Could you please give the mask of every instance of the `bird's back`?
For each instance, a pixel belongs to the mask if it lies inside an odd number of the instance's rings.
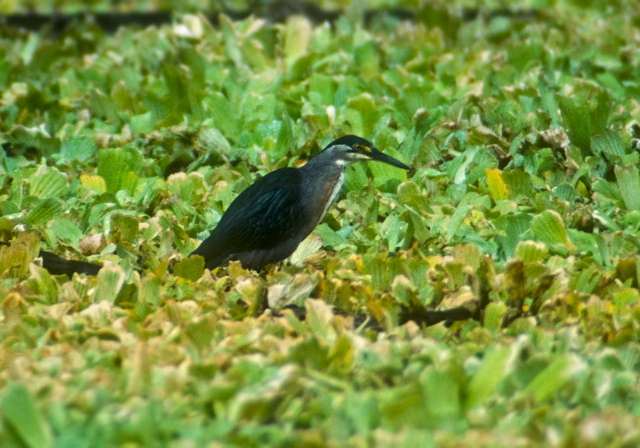
[[[304,209],[301,196],[302,182],[300,170],[295,168],[283,168],[267,174],[243,191],[231,204],[212,233],[191,255],[203,255],[207,269],[212,269],[230,260],[239,259],[245,268],[254,268],[286,258],[291,253],[281,256],[293,246],[292,253],[299,242],[295,241],[304,222]]]

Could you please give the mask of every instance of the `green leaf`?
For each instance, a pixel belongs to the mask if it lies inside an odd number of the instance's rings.
[[[563,183],[554,188],[553,191],[558,199],[569,202],[573,202],[576,196],[576,189],[569,184]]]
[[[580,98],[575,98],[561,97],[559,102],[565,125],[572,143],[579,147],[584,155],[589,148],[591,135],[590,110],[588,103],[584,100]]]
[[[532,197],[532,183],[530,174],[521,170],[508,170],[502,172],[502,178],[508,189],[510,200],[519,201],[523,198]]]
[[[24,182],[22,172],[18,171],[13,174],[13,178],[11,183],[11,187],[10,191],[9,200],[18,208],[22,207],[23,200],[24,196]],[[9,214],[8,212],[4,214]]]
[[[397,214],[390,214],[385,220],[379,228],[380,234],[387,242],[387,248],[389,252],[393,252],[397,251],[406,233],[407,223],[401,220]]]
[[[24,218],[24,223],[29,226],[36,227],[46,223],[58,215],[62,213],[62,206],[58,200],[53,198],[49,198],[39,201],[37,204]]]
[[[204,271],[205,260],[202,256],[196,255],[184,259],[175,264],[173,268],[175,274],[178,276],[188,280],[195,281],[199,279],[202,275]]]
[[[499,331],[502,326],[503,322],[503,318],[507,311],[507,306],[502,302],[492,302],[487,305],[485,310],[484,327],[490,330],[495,331]]]
[[[525,262],[535,262],[542,261],[548,258],[548,248],[542,243],[528,240],[526,241],[522,241],[517,244],[515,251],[515,256]]]
[[[394,186],[406,180],[407,178],[407,173],[405,170],[383,163],[373,161],[367,164],[373,175],[373,185],[379,189],[386,184],[390,183]],[[400,161],[402,157],[395,149],[389,149],[384,152]]]
[[[66,176],[55,168],[52,168],[42,164],[35,173],[30,178],[30,194],[41,199],[54,197],[59,198],[65,194],[68,188]]]
[[[321,224],[313,231],[322,237],[323,245],[330,247],[335,250],[338,250],[342,247],[350,244],[348,239],[340,235],[333,230],[326,224]]]
[[[600,84],[609,89],[611,93],[613,98],[617,101],[621,100],[626,94],[626,90],[624,86],[620,82],[613,73],[609,71],[605,71],[605,72],[597,74],[595,78]]]
[[[370,180],[367,174],[366,168],[365,164],[354,164],[348,168],[345,178],[343,189],[345,191],[359,191],[364,189],[368,184]]]
[[[365,262],[368,267],[369,272],[371,276],[371,285],[374,290],[379,291],[384,291],[388,289],[392,280],[390,271],[387,267],[387,261],[382,255],[365,255]]]
[[[89,104],[94,114],[103,117],[109,124],[119,126],[121,122],[117,106],[113,99],[98,89],[94,89],[90,95],[90,100]]]
[[[138,294],[138,298],[139,302],[143,303],[147,303],[156,306],[160,304],[162,293],[163,285],[159,278],[154,276],[145,276],[142,280],[141,288],[139,290]]]
[[[614,183],[610,182],[605,179],[598,179],[593,185],[593,190],[599,194],[611,200],[616,201],[622,200],[619,190]]]
[[[579,148],[583,157],[589,156],[591,149],[591,137],[604,131],[612,109],[612,104],[608,97],[606,90],[597,87],[586,93],[575,94],[570,97],[561,97],[559,103],[562,113],[565,125],[572,143]]]
[[[408,212],[409,220],[405,241],[406,245],[413,238],[417,239],[419,243],[424,243],[431,235],[428,229],[422,216],[414,210],[410,208],[407,208]]]
[[[294,61],[302,56],[306,53],[311,35],[311,25],[308,19],[302,16],[293,15],[287,22],[285,26],[284,45],[284,51],[287,65],[291,65]]]
[[[592,148],[596,154],[600,153],[605,155],[608,157],[624,157],[625,152],[621,137],[618,133],[606,128],[604,132],[595,136],[591,140],[591,144]]]
[[[173,193],[178,195],[185,206],[190,204],[199,202],[206,193],[207,191],[207,186],[203,177],[199,172],[192,172],[186,175],[183,173],[177,173],[170,176],[167,182],[170,191]]]
[[[50,226],[46,230],[49,235],[55,240],[64,241],[70,243],[74,246],[78,245],[80,238],[82,238],[83,234],[79,227],[74,223],[67,219],[59,217],[54,219]]]
[[[38,410],[36,400],[33,395],[24,384],[13,382],[6,387],[2,403],[2,415],[6,423],[10,426],[13,431],[8,434],[16,436],[17,439],[13,441],[18,447],[22,445],[33,448],[43,448],[52,446],[51,434],[45,421]]]
[[[537,238],[549,245],[561,245],[573,253],[576,249],[571,241],[567,232],[563,221],[561,217],[557,212],[550,210],[546,210],[532,219],[531,224],[531,229]]]
[[[240,48],[238,33],[235,23],[226,15],[220,15],[220,25],[222,40],[224,44],[225,57],[232,61],[237,65],[242,64],[242,56]]]
[[[59,157],[63,160],[70,160],[77,159],[83,161],[88,159],[95,154],[97,147],[94,139],[88,135],[75,135],[62,141]]]
[[[125,278],[124,270],[119,266],[112,263],[108,263],[99,271],[97,278],[97,285],[92,299],[95,304],[104,301],[111,303],[116,301],[118,294],[122,288]]]
[[[97,174],[103,178],[106,184],[107,191],[114,193],[122,189],[131,189],[132,185],[137,178],[136,173],[142,165],[142,156],[133,149],[127,148],[107,148],[101,150],[98,154],[98,167]]]
[[[619,308],[632,306],[640,302],[640,293],[637,289],[633,288],[623,288],[611,294],[613,298],[613,303]]]
[[[512,356],[512,348],[508,346],[491,349],[487,355],[486,353],[480,367],[473,377],[468,387],[466,403],[466,407],[470,409],[479,405],[489,397],[494,391],[496,387],[509,372],[507,367]]]
[[[445,424],[460,415],[462,407],[461,403],[459,386],[452,375],[448,372],[436,370],[434,367],[429,367],[420,375],[420,381],[427,411],[432,417],[436,419],[436,425],[440,422]]]
[[[124,241],[132,243],[137,239],[139,232],[139,222],[137,218],[132,216],[127,215],[117,212],[110,215],[110,233],[112,234],[115,241]]]
[[[3,201],[5,202],[0,202],[0,216],[11,215],[12,215],[20,213],[20,209],[16,203],[12,201]],[[13,228],[13,226],[10,227]]]
[[[329,105],[333,105],[336,87],[333,78],[324,74],[313,72],[308,79],[309,89],[309,95],[314,99],[313,103],[306,103],[307,106],[314,103],[327,106]],[[323,113],[324,109],[322,109]]]
[[[440,421],[435,421],[427,411],[420,386],[417,382],[412,382],[407,385],[403,385],[384,389],[382,395],[383,401],[382,405],[385,418],[384,425],[399,430],[408,426],[424,428],[426,426],[430,428],[437,426]],[[436,446],[433,442],[425,445],[418,443],[414,446],[423,446],[427,447]]]
[[[232,148],[226,137],[216,128],[203,126],[198,132],[197,139],[197,143],[208,151],[229,157],[232,152]]]
[[[637,166],[633,165],[615,165],[614,170],[621,195],[628,211],[640,210],[640,176]]]
[[[446,236],[447,243],[451,241],[458,231],[463,222],[466,217],[471,211],[473,207],[469,203],[458,207],[450,218]]]
[[[217,92],[213,92],[203,100],[207,110],[211,114],[215,127],[220,130],[225,137],[232,140],[237,140],[240,135],[242,127],[239,114],[238,108],[233,105],[222,93]]]
[[[190,322],[185,325],[185,333],[196,346],[205,347],[209,347],[213,336],[215,327],[212,320],[214,318],[210,315],[206,315],[196,320]]]
[[[49,157],[57,153],[60,147],[60,139],[49,135],[44,131],[42,127],[27,128],[18,124],[17,126],[13,127],[11,134],[7,135],[7,140],[22,146],[35,149],[37,153],[40,157]]]
[[[34,232],[22,232],[17,235],[17,238],[8,245],[0,245],[0,274],[8,272],[10,275],[18,277],[26,275],[29,271],[29,264],[38,256],[39,248],[39,240],[38,235]]]
[[[379,59],[378,46],[374,41],[370,40],[354,48],[354,57],[355,63],[359,70],[363,79],[367,81],[371,79],[378,74],[380,62]]]
[[[508,258],[514,257],[515,248],[522,238],[524,233],[530,229],[531,216],[528,214],[521,213],[517,214],[506,214],[494,220],[494,223],[501,232],[496,236]]]
[[[578,356],[570,354],[562,354],[555,357],[551,364],[534,378],[525,388],[524,392],[532,394],[536,401],[543,401],[553,398],[565,384],[569,382],[578,371],[586,369],[584,363]]]
[[[407,203],[411,202],[415,198],[421,196],[420,189],[417,183],[413,181],[405,181],[400,184],[397,189],[397,197],[400,202]]]
[[[131,131],[133,135],[147,134],[153,131],[156,126],[156,122],[153,113],[150,111],[145,113],[132,116],[130,119],[130,125]]]
[[[36,265],[30,265],[30,273],[29,286],[33,291],[37,291],[40,301],[45,303],[52,304],[58,303],[59,296],[58,298],[59,291],[58,286],[51,273],[44,268]]]

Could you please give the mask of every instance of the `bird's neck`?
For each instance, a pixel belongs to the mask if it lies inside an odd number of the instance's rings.
[[[302,178],[305,183],[307,188],[314,188],[322,190],[335,183],[335,179],[339,179],[339,183],[338,187],[341,187],[344,177],[344,173],[349,163],[343,160],[336,162],[329,152],[324,151],[313,158],[300,168],[303,174]]]
[[[346,166],[344,165],[321,163],[314,163],[317,157],[310,160],[307,164],[300,168],[303,172],[303,180],[305,193],[304,197],[311,203],[309,209],[313,211],[313,216],[311,220],[314,228],[320,222],[337,198],[343,185]]]

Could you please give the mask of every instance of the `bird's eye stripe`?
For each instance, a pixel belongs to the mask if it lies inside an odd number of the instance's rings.
[[[359,144],[355,144],[353,147],[353,149],[357,152],[370,152],[371,150],[371,148],[367,146]]]

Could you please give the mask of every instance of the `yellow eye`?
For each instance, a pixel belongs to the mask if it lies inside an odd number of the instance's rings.
[[[356,152],[370,152],[371,150],[372,149],[367,146],[359,144],[355,144],[352,149]]]

